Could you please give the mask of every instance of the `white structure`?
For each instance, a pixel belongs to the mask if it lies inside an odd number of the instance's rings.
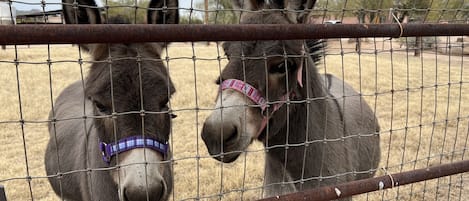
[[[16,24],[16,10],[14,6],[10,6],[8,2],[0,2],[0,24]]]

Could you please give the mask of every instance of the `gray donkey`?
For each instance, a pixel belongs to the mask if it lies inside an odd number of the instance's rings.
[[[169,113],[168,102],[175,89],[164,64],[161,59],[161,53],[166,44],[160,43],[144,43],[142,44],[91,44],[79,45],[83,49],[89,51],[94,61],[84,82],[78,81],[70,85],[59,95],[49,116],[49,127],[50,137],[45,156],[45,165],[51,186],[62,199],[81,201],[111,201],[168,200],[173,184],[172,166],[168,159],[172,158],[168,143],[170,132],[172,115]],[[73,24],[101,24],[100,12],[93,0],[62,0],[66,23]],[[148,23],[178,23],[178,0],[151,0],[147,17]]]
[[[228,163],[236,160],[239,155],[244,152],[253,140],[262,141],[266,149],[265,166],[264,196],[268,197],[311,188],[371,177],[373,176],[380,160],[379,127],[376,117],[368,105],[351,86],[332,75],[320,75],[315,67],[322,51],[321,43],[317,41],[309,42],[308,45],[314,45],[305,48],[305,42],[298,40],[288,41],[263,41],[225,42],[223,47],[229,61],[221,73],[219,80],[220,90],[216,103],[216,109],[205,121],[202,131],[202,137],[210,153],[217,160]],[[241,13],[240,24],[288,24],[305,23],[307,16],[306,10],[314,7],[315,1],[276,1],[243,0],[233,1],[234,7],[249,10]]]

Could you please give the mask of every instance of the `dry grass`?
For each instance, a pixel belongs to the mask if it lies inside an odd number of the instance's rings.
[[[386,168],[388,172],[393,173],[466,159],[465,152],[467,148],[469,107],[465,102],[469,97],[469,66],[465,58],[425,53],[422,58],[409,56],[402,52],[392,53],[364,54],[360,56],[345,49],[345,55],[328,55],[318,69],[322,72],[332,73],[343,78],[361,92],[376,112],[382,128],[381,136],[382,156],[380,167]],[[8,200],[31,200],[31,191],[35,200],[59,200],[50,188],[44,172],[43,157],[48,135],[45,121],[51,106],[51,94],[54,99],[64,87],[76,80],[81,79],[81,72],[86,71],[86,62],[82,67],[77,63],[79,53],[76,47],[61,45],[50,47],[50,54],[46,46],[19,47],[17,51],[10,49],[0,52],[0,92],[2,97],[0,103],[4,108],[0,114],[0,184],[6,186]],[[168,51],[170,73],[178,91],[170,102],[179,117],[174,120],[171,144],[175,159],[174,166],[175,185],[173,193],[175,200],[198,198],[233,200],[253,200],[260,197],[263,178],[263,154],[261,145],[256,143],[233,164],[221,164],[210,158],[199,134],[204,120],[210,112],[218,87],[213,83],[226,61],[217,61],[218,52],[216,46],[212,45],[196,44],[193,49],[190,44],[173,44]],[[423,199],[432,200],[444,198],[450,200],[467,200],[469,174],[459,175],[374,193],[358,196],[360,200],[368,196],[369,200],[406,200]],[[333,47],[338,47],[331,43],[330,53],[338,53]],[[17,67],[13,62],[16,57],[21,63]],[[51,67],[45,63],[49,57],[52,63]],[[26,122],[22,127],[19,121],[22,117]],[[33,178],[29,184],[26,178],[28,174]],[[88,54],[83,54],[83,60],[88,61]],[[18,80],[20,95],[18,97]]]

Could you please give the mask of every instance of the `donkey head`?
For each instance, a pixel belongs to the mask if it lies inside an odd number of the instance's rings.
[[[172,188],[172,173],[171,166],[166,160],[171,157],[167,143],[169,138],[171,122],[171,114],[169,114],[168,102],[175,89],[160,55],[165,44],[156,43],[130,44],[83,44],[79,46],[90,53],[95,62],[91,65],[85,86],[85,95],[94,105],[94,125],[97,129],[101,148],[103,152],[103,166],[121,166],[109,172],[114,182],[110,184],[118,189],[120,200],[166,200]],[[100,12],[93,0],[63,0],[66,23],[75,24],[98,24],[102,21]],[[147,17],[149,23],[178,23],[178,0],[151,0]],[[125,152],[120,152],[123,145]],[[163,13],[162,8],[168,8]]]
[[[287,116],[285,107],[274,102],[284,102],[289,99],[293,99],[302,85],[302,67],[304,62],[303,53],[304,55],[303,41],[295,41],[257,41],[235,42],[225,42],[223,47],[229,61],[223,70],[217,83],[221,85],[216,104],[216,108],[221,108],[214,111],[206,120],[202,130],[202,137],[210,153],[218,160],[225,162],[232,162],[243,152],[254,139],[262,140],[267,136],[274,136],[285,124]],[[304,23],[306,19],[305,9],[311,9],[315,1],[277,1],[241,0],[233,2],[235,7],[258,12],[243,12],[240,19],[242,24],[287,24]],[[282,9],[288,9],[288,12],[283,12]],[[260,12],[261,9],[266,9]]]

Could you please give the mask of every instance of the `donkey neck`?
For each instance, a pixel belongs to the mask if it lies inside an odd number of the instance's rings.
[[[331,126],[331,122],[341,122],[337,115],[333,115],[336,108],[335,103],[329,99],[327,99],[328,95],[327,90],[325,89],[323,80],[317,72],[313,63],[309,60],[310,65],[304,70],[303,81],[308,81],[303,88],[299,88],[301,96],[299,99],[304,100],[308,97],[309,103],[291,104],[288,119],[289,122],[274,135],[268,139],[266,146],[285,145],[295,145],[293,146],[277,146],[269,150],[266,154],[266,164],[279,164],[287,174],[293,181],[297,181],[303,177],[308,178],[318,176],[325,172],[330,172],[326,169],[322,169],[321,163],[323,162],[323,148],[324,144],[321,140],[326,139],[326,132],[328,137],[332,137],[341,132],[337,132],[342,124],[338,123]],[[306,185],[316,185],[316,182],[310,182]],[[307,157],[315,155],[315,158]],[[309,79],[305,79],[307,75]]]
[[[319,136],[309,135],[307,137],[307,132],[323,130],[326,122],[324,115],[328,110],[332,110],[330,103],[331,102],[324,98],[327,97],[327,92],[324,86],[324,82],[311,59],[308,59],[308,66],[303,69],[303,83],[305,83],[303,87],[298,86],[295,93],[297,95],[296,100],[309,100],[307,103],[290,104],[288,114],[288,122],[273,136],[268,140],[270,145],[275,145],[289,143],[302,143],[308,140],[315,140]]]

